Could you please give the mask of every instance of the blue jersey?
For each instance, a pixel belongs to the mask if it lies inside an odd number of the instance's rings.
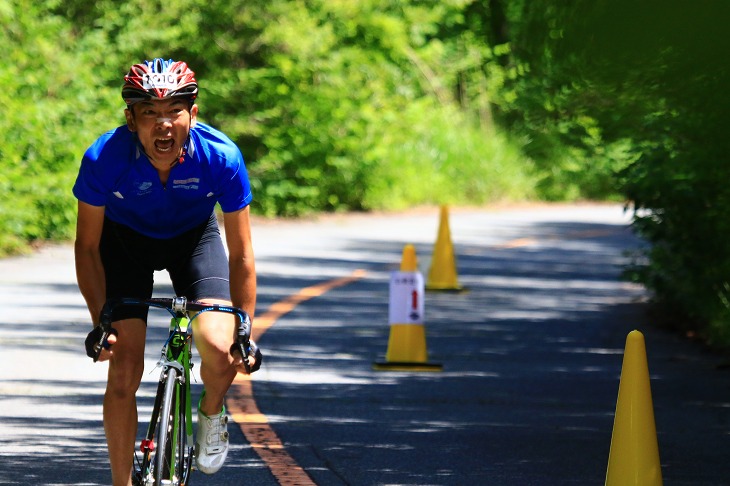
[[[250,204],[252,196],[249,180],[241,152],[233,142],[221,132],[204,124],[198,123],[190,130],[190,141],[185,160],[172,168],[166,186],[161,183],[158,173],[142,150],[135,135],[124,125],[103,135],[85,152],[73,192],[79,200],[94,206],[105,206],[105,215],[112,220],[152,238],[168,238],[176,236],[205,222],[218,202],[224,212],[234,212]]]

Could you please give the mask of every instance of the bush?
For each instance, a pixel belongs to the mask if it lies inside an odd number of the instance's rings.
[[[423,204],[479,204],[530,199],[534,196],[535,181],[532,162],[524,156],[518,145],[499,132],[489,133],[462,113],[451,108],[414,103],[404,110],[384,132],[368,155],[372,168],[364,199],[364,206],[369,209],[382,209],[403,208]]]

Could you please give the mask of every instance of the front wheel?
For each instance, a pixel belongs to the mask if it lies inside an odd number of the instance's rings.
[[[180,418],[180,386],[177,370],[172,368],[168,370],[164,389],[164,393],[159,414],[159,420],[157,430],[157,452],[155,458],[154,478],[156,486],[169,485],[179,485],[182,476],[183,460],[181,453],[184,446],[180,432],[184,427]]]

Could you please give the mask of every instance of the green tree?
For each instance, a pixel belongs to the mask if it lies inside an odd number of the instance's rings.
[[[619,170],[622,190],[636,211],[636,226],[652,245],[648,251],[649,263],[638,268],[636,276],[654,290],[658,304],[682,321],[682,327],[701,328],[711,339],[727,341],[730,329],[729,297],[730,247],[724,239],[730,208],[727,185],[728,138],[724,133],[724,120],[728,111],[728,69],[725,57],[730,41],[724,33],[730,14],[729,3],[709,0],[700,2],[664,1],[635,2],[599,0],[557,4],[547,1],[526,1],[513,20],[513,53],[524,66],[525,75],[515,79],[515,90],[521,95],[505,119],[531,133],[543,133],[537,140],[551,151],[577,146],[592,162],[606,149],[625,157],[616,157],[617,165],[601,163],[597,169]]]
[[[0,174],[0,252],[18,250],[31,240],[68,238],[75,218],[74,204],[67,188],[73,183],[71,167],[91,137],[85,132],[99,120],[85,115],[82,105],[99,105],[104,93],[95,90],[94,74],[83,67],[83,58],[74,55],[71,28],[59,17],[48,14],[48,10],[55,2],[36,2],[32,3],[3,0],[0,4],[0,42],[5,47],[0,79],[4,89],[0,91],[0,109],[3,113],[0,123],[0,158],[3,162],[3,170]]]
[[[131,63],[155,57],[184,58],[197,71],[201,86],[201,118],[230,134],[242,149],[254,183],[256,211],[269,215],[295,215],[307,212],[399,207],[428,203],[479,203],[532,196],[532,161],[526,160],[517,144],[493,123],[492,110],[506,79],[505,55],[510,47],[486,44],[481,34],[490,32],[492,11],[471,0],[423,1],[278,0],[241,2],[190,0],[117,2],[112,0],[43,0],[28,8],[16,0],[1,0],[2,40],[9,47],[8,60],[0,74],[7,88],[0,96],[0,103],[8,114],[0,140],[7,165],[0,187],[8,189],[0,195],[4,249],[38,239],[69,237],[72,233],[75,202],[70,192],[82,151],[102,132],[124,122],[119,91],[122,77]]]

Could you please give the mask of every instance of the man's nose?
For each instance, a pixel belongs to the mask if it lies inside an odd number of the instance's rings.
[[[172,124],[172,120],[170,118],[164,117],[159,117],[156,119],[156,123],[164,127]]]

